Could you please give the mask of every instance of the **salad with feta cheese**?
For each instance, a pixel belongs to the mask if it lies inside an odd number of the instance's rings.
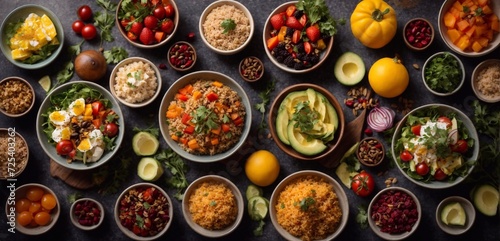
[[[68,162],[79,161],[86,163],[96,162],[101,158],[105,151],[113,150],[115,146],[115,140],[119,132],[118,120],[119,116],[112,110],[111,102],[102,96],[100,92],[84,84],[74,84],[67,91],[57,94],[51,95],[49,100],[51,105],[43,115],[46,121],[43,125],[44,130],[49,142],[54,144],[58,155],[64,156]]]
[[[453,181],[458,177],[465,177],[476,160],[467,161],[472,156],[473,146],[477,145],[474,139],[470,137],[469,132],[461,120],[457,118],[457,114],[452,112],[445,114],[441,112],[436,108],[431,107],[418,110],[408,116],[402,125],[400,137],[394,145],[394,155],[400,168],[410,177],[416,180],[425,182],[436,181]]]

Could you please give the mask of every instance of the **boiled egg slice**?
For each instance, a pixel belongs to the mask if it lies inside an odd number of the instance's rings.
[[[68,127],[60,127],[58,126],[52,133],[52,139],[56,142],[58,142],[62,140],[70,140],[71,132],[70,128]]]
[[[83,114],[85,110],[85,101],[83,98],[79,98],[72,102],[69,106],[69,112],[71,116],[79,116]]]
[[[85,138],[81,140],[79,145],[77,147],[78,150],[82,152],[86,152],[92,149],[92,145],[90,139],[91,138]]]
[[[49,120],[55,125],[63,126],[68,124],[70,120],[70,116],[67,111],[62,110],[58,110],[60,111],[55,111],[49,114]]]

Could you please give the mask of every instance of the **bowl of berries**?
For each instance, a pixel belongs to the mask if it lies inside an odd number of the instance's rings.
[[[142,48],[155,48],[166,44],[175,35],[179,21],[179,13],[176,3],[172,0],[161,1],[156,4],[152,3],[156,1],[148,0],[146,4],[142,4],[143,1],[125,1],[121,0],[117,6],[115,21],[121,34],[128,42],[137,47]]]
[[[77,200],[71,205],[70,212],[70,218],[72,223],[78,228],[82,230],[91,230],[95,229],[100,226],[104,219],[104,213],[105,215],[104,209],[101,203],[94,199],[90,198],[82,198]]]
[[[271,61],[278,67],[286,72],[295,73],[305,73],[316,69],[325,61],[332,49],[337,22],[330,15],[325,0],[318,1],[321,7],[315,6],[317,1],[302,0],[300,1],[292,1],[284,3],[276,8],[269,16],[266,21],[263,32],[263,41],[266,53]],[[315,14],[308,15],[314,8],[314,11],[321,10]]]

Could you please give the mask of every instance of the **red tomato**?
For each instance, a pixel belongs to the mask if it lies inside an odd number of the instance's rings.
[[[454,152],[460,153],[462,154],[468,151],[468,146],[467,141],[466,141],[462,139],[460,140],[458,140],[457,143],[456,143],[451,146],[451,150]]]
[[[417,164],[415,168],[416,168],[416,173],[421,176],[424,176],[428,174],[429,172],[429,167],[426,163],[422,162],[422,163]]]
[[[83,5],[81,6],[80,6],[77,12],[78,17],[82,20],[85,21],[87,21],[91,19],[93,14],[91,8],[87,5]]]
[[[73,31],[78,34],[81,34],[83,27],[84,29],[85,23],[81,20],[77,20],[73,22],[72,27]]]
[[[412,154],[407,150],[404,150],[400,155],[401,160],[407,162],[412,160],[413,158]]]
[[[165,17],[170,18],[171,18],[175,15],[175,11],[174,7],[170,4],[169,4],[164,7],[165,13]]]
[[[153,14],[156,18],[161,19],[165,18],[166,14],[165,8],[160,6],[158,6],[153,10]]]
[[[189,124],[187,123],[191,120],[191,116],[187,113],[183,113],[181,120],[182,123],[185,124]]]
[[[96,101],[91,104],[92,110],[92,115],[94,116],[98,116],[100,111],[104,110],[104,106],[101,101]]]
[[[68,140],[60,140],[56,145],[56,150],[59,155],[68,155],[72,150],[73,152],[74,147],[72,142]]]
[[[218,99],[218,95],[216,93],[212,92],[211,92],[207,94],[206,98],[210,101],[214,101]]]
[[[195,127],[190,125],[188,125],[184,130],[183,132],[187,134],[193,134],[195,130]]]
[[[415,135],[420,136],[421,126],[421,124],[418,124],[411,127],[411,132]]]
[[[90,40],[96,37],[97,33],[97,31],[96,27],[92,24],[86,24],[83,28],[81,32],[82,37],[86,40]]]
[[[373,178],[369,173],[362,171],[362,172],[354,176],[352,180],[351,187],[351,188],[358,196],[365,197],[371,194],[373,191],[375,187],[375,182]]]
[[[104,135],[108,136],[108,137],[112,138],[116,136],[118,132],[118,125],[112,122],[113,123],[107,123],[104,128],[104,132],[103,130]]]
[[[440,181],[445,179],[447,176],[441,169],[437,169],[434,175],[434,177],[435,179]]]
[[[452,124],[451,120],[447,117],[446,116],[442,116],[438,118],[437,121],[437,122],[441,122],[446,124],[446,128],[451,128]]]

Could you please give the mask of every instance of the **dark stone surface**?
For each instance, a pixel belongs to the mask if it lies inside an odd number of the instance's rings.
[[[202,11],[212,0],[186,0],[177,2],[181,16],[179,27],[174,40],[184,40],[189,32],[195,32],[197,36],[193,44],[198,52],[199,59],[196,65],[190,72],[200,70],[212,70],[221,72],[232,77],[244,87],[253,104],[260,102],[258,95],[273,78],[277,81],[273,97],[282,89],[292,84],[304,82],[316,83],[328,89],[342,102],[349,88],[338,84],[333,75],[333,66],[337,58],[346,51],[356,52],[363,57],[367,69],[379,58],[400,54],[411,76],[409,87],[402,96],[415,101],[414,107],[429,103],[446,103],[471,113],[468,101],[474,99],[469,82],[474,66],[483,60],[500,56],[498,51],[479,58],[460,57],[466,66],[466,83],[458,93],[450,97],[437,97],[430,94],[423,85],[420,72],[412,67],[414,63],[422,66],[427,57],[436,52],[449,50],[438,35],[429,50],[416,54],[405,47],[401,34],[405,22],[414,17],[425,17],[431,21],[437,31],[437,17],[442,1],[412,0],[389,0],[397,12],[398,22],[398,34],[385,48],[375,50],[364,47],[351,34],[349,23],[339,27],[332,53],[321,67],[312,73],[300,75],[289,74],[275,67],[265,54],[262,38],[262,30],[269,13],[284,1],[272,0],[254,0],[242,1],[252,13],[255,23],[255,32],[250,46],[240,53],[232,56],[222,56],[210,51],[199,38],[198,23]],[[53,230],[39,237],[31,237],[20,234],[8,235],[5,215],[0,215],[0,240],[127,240],[126,236],[121,233],[113,219],[113,208],[118,194],[101,196],[94,190],[82,191],[83,195],[101,200],[106,210],[105,222],[98,230],[87,232],[79,230],[70,223],[67,196],[78,191],[49,175],[49,161],[37,139],[34,125],[39,106],[46,95],[37,82],[43,75],[49,75],[55,82],[56,74],[70,57],[62,53],[52,65],[39,70],[30,71],[17,68],[2,55],[0,59],[0,79],[10,76],[21,76],[31,82],[36,92],[36,104],[28,115],[17,119],[0,116],[0,127],[13,127],[30,142],[30,156],[29,165],[16,182],[17,186],[32,182],[42,183],[50,187],[57,193],[61,207],[61,216]],[[447,235],[436,226],[435,211],[439,202],[446,197],[456,195],[468,198],[472,185],[464,183],[445,190],[431,190],[420,187],[405,179],[397,168],[393,167],[382,176],[376,176],[380,170],[368,169],[376,178],[376,190],[382,189],[386,178],[395,177],[400,181],[395,185],[412,190],[419,198],[424,212],[417,232],[408,240],[496,240],[500,236],[498,215],[490,218],[478,213],[473,227],[469,232],[458,237]],[[248,139],[254,145],[242,149],[236,159],[241,167],[247,155],[256,149],[269,149],[280,159],[281,170],[278,180],[271,186],[264,188],[264,195],[269,198],[274,188],[281,179],[298,170],[311,169],[323,171],[338,180],[332,169],[326,169],[317,163],[295,160],[287,156],[270,140],[258,138],[256,132],[262,115],[253,109],[252,135]],[[89,4],[95,12],[103,10],[93,1],[25,0],[1,1],[0,15],[1,21],[13,8],[29,3],[40,4],[50,9],[58,15],[64,26],[66,47],[80,43],[81,38],[72,32],[71,23],[77,19],[76,10],[82,4]],[[132,127],[145,127],[157,124],[158,108],[163,94],[174,81],[185,74],[169,69],[162,70],[163,86],[160,95],[155,102],[144,108],[136,109],[121,106],[126,119],[126,135],[120,150],[121,154],[131,156],[137,161],[131,150]],[[357,206],[367,205],[373,196],[366,198],[357,197],[352,191],[345,189],[350,205],[349,222],[337,240],[381,240],[369,229],[361,229],[356,222]],[[203,164],[188,162],[190,169],[187,180],[192,181],[198,177],[212,173],[226,175],[244,192],[249,182],[244,173],[229,176],[224,163]],[[103,42],[104,49],[109,49],[113,46],[123,46],[131,56],[142,56],[157,64],[166,63],[166,52],[171,43],[159,48],[150,50],[136,48],[126,42],[114,27],[115,42]],[[283,240],[267,218],[263,237],[253,237],[252,231],[256,225],[246,214],[241,224],[232,234],[219,240]],[[174,217],[172,225],[162,240],[200,240],[205,239],[189,228],[184,220],[181,209],[181,202],[174,200]],[[258,82],[250,84],[240,78],[237,68],[239,61],[248,55],[255,55],[263,60],[266,70],[264,78]],[[358,1],[349,0],[327,1],[332,15],[336,18],[349,18]],[[8,194],[7,181],[0,181],[0,203],[4,203]],[[99,49],[99,39],[83,43],[82,49]],[[134,170],[128,181],[122,185],[122,190],[132,184],[140,181],[136,174]],[[114,65],[109,65],[107,75],[100,83],[108,89],[108,77]],[[388,106],[392,103],[397,103],[397,99],[381,99],[381,103]],[[350,109],[345,108],[346,121],[354,119]],[[168,188],[162,178],[158,183],[161,187]],[[167,148],[166,143],[161,139],[161,148]],[[168,193],[172,196],[175,191],[167,188]],[[366,77],[361,84],[368,86]],[[398,112],[397,119],[403,116]],[[386,148],[391,144],[386,142]]]

